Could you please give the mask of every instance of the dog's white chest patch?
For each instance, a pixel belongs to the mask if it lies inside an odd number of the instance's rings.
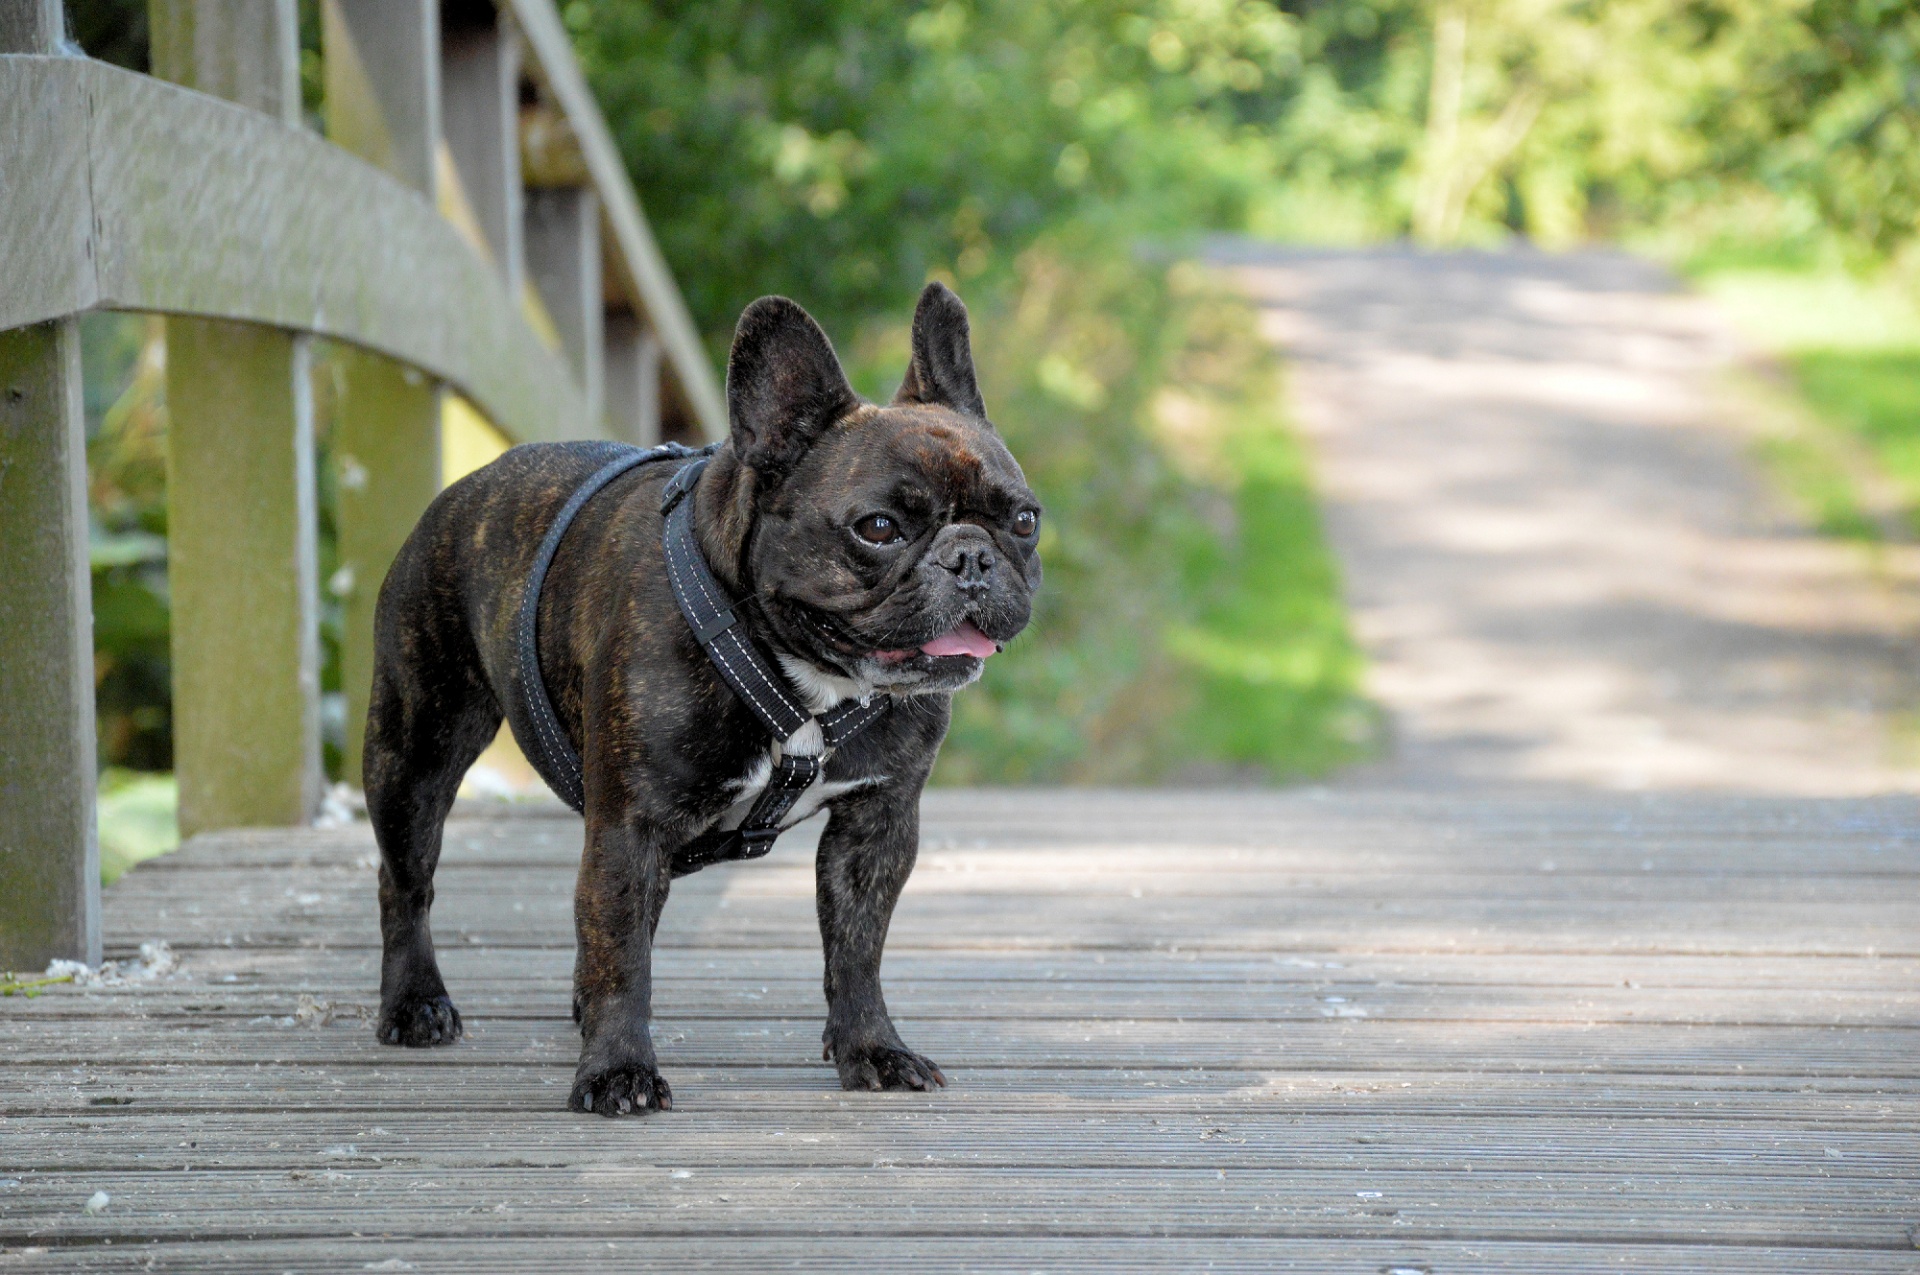
[[[819,811],[824,804],[843,794],[880,782],[885,776],[876,776],[853,780],[827,781],[823,772],[796,800],[779,825],[783,831],[803,821]],[[736,799],[719,820],[717,826],[726,831],[740,826],[767,785],[774,765],[772,750],[756,760],[751,770],[736,786]]]
[[[716,824],[722,831],[739,828],[766,787],[781,752],[822,757],[827,751],[818,721],[809,721],[782,745],[774,742],[735,786],[736,798]],[[779,658],[787,675],[812,713],[823,714],[849,699],[872,693],[870,689],[782,653]],[[885,774],[854,780],[827,781],[824,763],[811,786],[798,797],[779,825],[783,832],[817,813],[824,804],[845,793],[884,781]]]

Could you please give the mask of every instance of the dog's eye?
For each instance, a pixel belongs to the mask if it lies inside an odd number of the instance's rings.
[[[1030,537],[1037,531],[1038,519],[1037,512],[1030,510],[1024,510],[1016,514],[1012,522],[1012,529],[1016,535],[1023,538]]]
[[[885,514],[871,514],[854,523],[854,530],[861,538],[872,544],[881,545],[891,543],[903,538],[896,520]]]

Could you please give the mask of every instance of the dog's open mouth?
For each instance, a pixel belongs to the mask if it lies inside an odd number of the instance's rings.
[[[919,655],[941,658],[963,657],[984,660],[1002,649],[1002,645],[985,634],[971,622],[963,620],[948,632],[930,640],[913,649],[879,650],[871,654],[883,663],[900,663]]]
[[[987,635],[971,621],[962,620],[950,630],[912,648],[888,649],[867,649],[854,634],[827,615],[809,606],[797,605],[793,609],[803,622],[833,650],[843,656],[857,657],[864,655],[886,665],[900,665],[923,657],[930,661],[971,659],[983,660],[1004,649],[1004,645]]]

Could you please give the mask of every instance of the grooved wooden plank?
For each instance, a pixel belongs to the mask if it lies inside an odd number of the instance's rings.
[[[431,1239],[327,1237],[321,1257],[313,1240],[229,1241],[222,1244],[145,1243],[108,1248],[91,1245],[47,1251],[18,1250],[34,1270],[248,1271],[415,1270],[423,1272],[553,1272],[632,1262],[663,1270],[696,1269],[722,1275],[758,1275],[773,1269],[907,1269],[919,1272],[1027,1272],[1079,1273],[1212,1271],[1225,1275],[1261,1275],[1289,1271],[1474,1272],[1480,1275],[1612,1275],[1617,1272],[1648,1272],[1660,1275],[1770,1275],[1774,1272],[1827,1272],[1836,1275],[1887,1275],[1914,1271],[1913,1254],[1800,1244],[1775,1246],[1690,1244],[1362,1239],[1322,1237],[1244,1238],[1134,1236],[1126,1239],[980,1236],[867,1238],[856,1234],[774,1238],[728,1233],[705,1236],[647,1236],[635,1241],[556,1237],[500,1239],[437,1236]]]
[[[554,1168],[510,1163],[494,1169],[424,1168],[396,1191],[390,1170],[359,1165],[273,1173],[235,1171],[43,1173],[20,1179],[0,1228],[4,1239],[184,1238],[211,1233],[250,1238],[369,1230],[415,1235],[458,1234],[479,1219],[492,1234],[625,1236],[703,1233],[937,1235],[980,1228],[1002,1234],[1318,1237],[1334,1228],[1351,1237],[1449,1239],[1467,1233],[1508,1240],[1566,1238],[1649,1243],[1844,1244],[1865,1249],[1910,1249],[1912,1198],[1903,1181],[1879,1179],[1723,1177],[1677,1189],[1683,1178],[1666,1174],[1567,1174],[1555,1168],[1448,1175],[1390,1170],[1186,1169],[968,1169],[941,1164],[687,1170],[644,1146],[603,1158],[586,1155]],[[98,1190],[119,1205],[89,1217],[77,1207]]]
[[[1362,1118],[1299,1115],[1218,1103],[1205,1110],[1073,1104],[1077,1120],[1035,1126],[1035,1108],[970,1110],[963,1125],[871,1098],[861,1102],[791,1102],[784,1107],[679,1112],[648,1123],[640,1149],[630,1128],[613,1122],[557,1123],[544,1113],[504,1112],[480,1132],[417,1113],[339,1117],[289,1130],[285,1120],[269,1115],[150,1114],[101,1108],[88,1117],[12,1118],[0,1132],[0,1160],[15,1174],[103,1172],[126,1168],[95,1133],[134,1139],[155,1149],[136,1168],[148,1172],[272,1170],[564,1167],[584,1158],[647,1156],[682,1167],[715,1168],[750,1162],[762,1168],[869,1167],[881,1160],[903,1165],[937,1162],[973,1168],[1147,1167],[1463,1173],[1531,1171],[1546,1157],[1560,1173],[1773,1177],[1896,1178],[1920,1157],[1920,1129],[1806,1128],[1775,1122],[1641,1121],[1629,1140],[1577,1117],[1545,1115],[1530,1120],[1523,1140],[1503,1117],[1399,1117],[1389,1129],[1374,1129]]]
[[[1337,979],[1310,984],[1221,981],[1204,985],[1181,979],[1113,981],[1049,980],[979,984],[963,980],[902,978],[896,971],[886,978],[889,1004],[917,1020],[1072,1020],[1093,1017],[1146,1021],[1299,1023],[1334,1020],[1754,1026],[1893,1027],[1920,1030],[1920,990],[1877,988],[1784,998],[1776,990],[1743,988],[1682,989],[1584,988],[1557,995],[1534,986],[1414,987]],[[140,990],[132,1001],[109,992],[37,999],[16,1010],[24,1021],[108,1019],[133,1009],[149,1019],[215,1021],[295,1014],[302,996],[364,1005],[376,997],[377,970],[364,970],[349,978],[301,978],[296,984],[199,987],[182,983]],[[656,970],[654,1006],[662,1018],[730,1019],[807,1016],[823,1011],[821,978],[676,977]],[[570,973],[557,971],[544,980],[489,979],[477,987],[451,975],[448,984],[464,1014],[525,1019],[568,1018]]]
[[[1281,1025],[1237,1022],[1183,1023],[1122,1018],[1024,1021],[919,1019],[904,1011],[896,1017],[903,1035],[956,1078],[972,1068],[1045,1066],[1397,1070],[1416,1066],[1463,1073],[1509,1072],[1799,1075],[1920,1079],[1920,1034],[1902,1029],[1544,1023],[1315,1021]],[[368,1065],[425,1074],[446,1055],[438,1051],[389,1050],[356,1024],[309,1029],[296,1023],[144,1018],[0,1023],[0,1044],[14,1065],[67,1065],[106,1054],[148,1062]],[[654,1019],[654,1037],[664,1067],[700,1065],[793,1065],[818,1057],[821,1015],[795,1019]],[[569,1018],[515,1019],[473,1014],[458,1049],[464,1061],[567,1061],[577,1055],[578,1041]]]
[[[961,952],[900,950],[888,953],[884,968],[890,987],[906,982],[1041,986],[1066,981],[1095,986],[1175,983],[1204,995],[1214,984],[1315,987],[1350,982],[1441,988],[1629,989],[1807,993],[1874,991],[1904,996],[1920,985],[1920,962],[1910,958],[1532,954],[1513,956],[1432,952],[1405,954],[1289,954],[1140,951]],[[378,955],[363,948],[197,948],[186,954],[182,981],[128,989],[82,988],[67,994],[83,1003],[155,996],[199,998],[231,988],[317,992],[370,984],[378,973]],[[744,950],[686,946],[660,949],[655,960],[656,976],[670,982],[710,979],[734,989],[761,984],[799,983],[812,990],[821,984],[822,960],[817,941],[800,946]],[[572,944],[559,942],[532,948],[451,947],[441,952],[441,967],[451,982],[517,989],[571,980]],[[25,1004],[51,1010],[66,999]],[[1775,996],[1783,1007],[1797,998]]]
[[[1458,1271],[1472,1275],[1610,1275],[1616,1271],[1656,1271],[1661,1275],[1722,1275],[1790,1271],[1832,1271],[1846,1275],[1873,1275],[1912,1270],[1912,1254],[1795,1244],[1778,1246],[1694,1244],[1615,1244],[1513,1240],[1358,1240],[1323,1237],[1202,1237],[1057,1240],[1046,1237],[818,1237],[649,1237],[639,1240],[563,1239],[339,1239],[325,1245],[344,1269],[418,1269],[422,1271],[558,1271],[616,1262],[644,1262],[654,1269],[685,1269],[754,1275],[773,1269],[878,1269],[896,1264],[917,1271],[1047,1271],[1052,1275],[1130,1271],[1218,1271],[1223,1275],[1268,1275],[1273,1271]],[[120,1248],[22,1248],[27,1268],[54,1271],[283,1271],[314,1252],[310,1240],[232,1240],[220,1246],[155,1242]]]
[[[910,887],[893,921],[891,949],[1179,949],[1208,952],[1416,952],[1443,949],[1479,952],[1759,953],[1777,955],[1920,956],[1913,903],[1887,896],[1839,901],[1725,903],[1713,900],[1464,899],[1249,896],[1174,899],[1092,898],[1078,895],[932,894]],[[108,908],[119,931],[186,944],[289,946],[376,946],[378,938],[369,882],[360,898],[311,889],[245,893],[258,912],[235,914],[191,903],[154,900]],[[502,897],[463,891],[451,880],[440,889],[432,918],[442,945],[541,946],[555,941],[571,911],[571,884],[563,880]],[[755,907],[747,899],[725,899],[701,912],[670,901],[659,938],[665,946],[800,947],[818,936],[810,905],[799,899]]]
[[[1138,828],[1086,829],[1069,839],[1037,829],[982,836],[930,816],[923,830],[921,873],[978,870],[983,850],[999,871],[1067,870],[1094,862],[1126,871],[1153,871],[1201,877],[1218,873],[1311,871],[1332,875],[1386,873],[1435,877],[1479,873],[1620,875],[1825,878],[1854,875],[1920,877],[1920,845],[1911,840],[1825,829],[1765,836],[1743,829],[1740,855],[1725,854],[1725,833],[1563,836],[1547,841],[1491,829],[1442,838],[1424,824],[1408,831],[1257,821],[1243,832],[1225,818],[1192,824],[1157,838],[1143,837]],[[448,864],[570,867],[577,863],[583,832],[575,817],[471,817],[452,820],[447,831]],[[353,865],[374,851],[370,835],[363,829],[342,829],[294,843],[237,830],[154,865],[160,871],[182,871],[204,867]],[[738,870],[744,879],[759,880],[777,865],[793,869],[804,863],[821,826],[817,819],[784,836],[773,859]]]
[[[1276,1105],[1290,1115],[1345,1115],[1370,1122],[1369,1133],[1392,1128],[1403,1117],[1471,1116],[1512,1121],[1516,1137],[1537,1118],[1577,1116],[1620,1129],[1642,1120],[1799,1121],[1811,1127],[1920,1128],[1920,1082],[1902,1079],[1810,1076],[1541,1073],[1322,1069],[1293,1071],[1179,1067],[970,1069],[965,1083],[932,1096],[843,1094],[830,1068],[816,1060],[797,1066],[675,1066],[672,1076],[680,1116],[745,1110],[787,1115],[821,1103],[872,1103],[887,1111],[953,1119],[975,1110],[1015,1111],[1037,1121],[1123,1111],[1195,1115]],[[305,1117],[358,1112],[376,1126],[387,1112],[558,1113],[572,1074],[572,1061],[555,1055],[546,1062],[439,1060],[429,1086],[403,1060],[364,1067],[282,1061],[270,1065],[188,1061],[103,1061],[96,1057],[11,1070],[0,1113],[21,1116],[52,1111],[100,1116],[121,1112],[267,1112],[302,1115],[289,1129],[309,1128]]]

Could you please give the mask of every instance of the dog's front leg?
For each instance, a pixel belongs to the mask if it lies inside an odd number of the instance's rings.
[[[822,837],[816,862],[817,910],[823,940],[828,1021],[823,1037],[826,1057],[835,1063],[844,1089],[910,1088],[924,1091],[947,1082],[938,1066],[905,1046],[890,1019],[878,977],[890,919],[918,854],[918,784],[872,788],[837,801]]]
[[[669,1085],[658,1073],[650,1032],[652,939],[670,888],[670,854],[653,829],[638,827],[632,819],[607,819],[589,814],[585,849],[576,890],[577,952],[574,1003],[584,1042],[568,1106],[610,1117],[672,1107]]]

